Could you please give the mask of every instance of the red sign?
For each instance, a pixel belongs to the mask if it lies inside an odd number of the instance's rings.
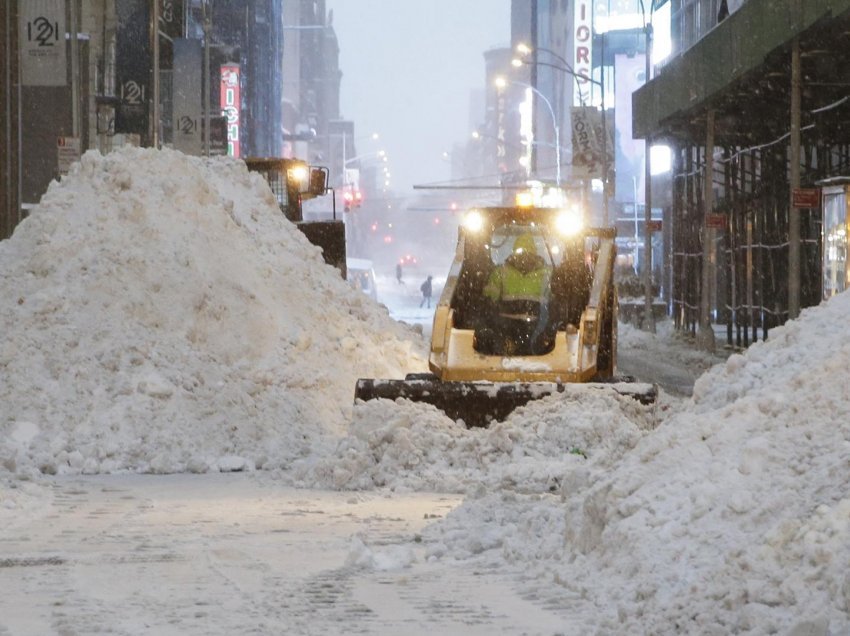
[[[792,190],[792,207],[797,208],[816,208],[820,206],[820,190],[816,188],[797,188]]]
[[[647,225],[648,230],[651,232],[658,232],[662,231],[662,220],[650,220]]]
[[[227,126],[228,156],[240,157],[240,67],[236,64],[221,65],[220,98],[220,105],[222,113],[227,118]]]
[[[717,213],[715,214],[707,214],[705,218],[705,224],[707,228],[712,229],[725,229],[727,225],[727,214]]]

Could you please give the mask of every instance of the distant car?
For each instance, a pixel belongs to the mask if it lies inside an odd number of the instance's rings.
[[[365,293],[377,302],[377,294],[376,281],[372,261],[367,259],[351,258],[346,258],[347,274],[347,280],[353,287]]]
[[[406,254],[399,259],[399,263],[403,266],[410,266],[417,265],[418,262],[416,257],[410,254]]]

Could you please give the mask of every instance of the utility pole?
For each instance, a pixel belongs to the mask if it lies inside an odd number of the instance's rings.
[[[538,83],[537,57],[538,35],[538,0],[532,0],[531,5],[530,35],[533,61],[530,71],[530,84],[536,91]],[[537,140],[537,115],[538,111],[535,105],[536,100],[531,99],[531,116],[532,140]],[[538,154],[534,146],[532,146],[531,153],[531,157],[530,174],[537,176],[538,158]]]
[[[75,0],[70,3],[70,22],[71,82],[72,120],[72,136],[81,144],[80,80],[80,67],[78,33],[78,19],[77,4]]]
[[[801,233],[800,228],[800,209],[794,206],[793,192],[800,187],[801,124],[801,61],[799,37],[795,37],[792,43],[791,60],[791,119],[790,142],[790,165],[789,236],[789,269],[788,292],[788,319],[798,318],[800,311],[800,267],[801,263],[800,252]]]
[[[713,160],[715,137],[715,109],[709,109],[706,116],[706,142],[704,162],[705,166],[704,183],[704,209],[702,233],[703,237],[703,247],[700,310],[700,327],[698,333],[698,344],[701,349],[711,352],[715,352],[715,339],[710,314],[710,306],[712,269],[713,231],[709,226],[708,220],[713,211],[714,200],[713,183]]]
[[[651,229],[652,209],[651,138],[648,134],[645,141],[645,203],[644,226],[644,252],[643,277],[645,302],[644,307],[644,326],[652,333],[656,332],[655,320],[653,310],[653,301],[654,295],[652,285],[652,234]],[[653,34],[651,21],[647,21],[645,25],[645,84],[651,80],[652,61],[652,46]]]
[[[159,18],[160,0],[153,0],[152,5],[152,26],[151,30],[152,46],[151,48],[153,61],[152,66],[152,113],[151,118],[152,122],[151,139],[153,148],[159,148],[160,108],[160,73]]]
[[[601,146],[602,156],[602,166],[603,176],[602,180],[603,190],[603,226],[609,226],[609,173],[610,169],[608,159],[608,138],[607,125],[605,73],[605,66],[606,62],[605,53],[605,44],[607,37],[607,33],[603,33],[601,39],[601,62],[600,66],[601,108],[602,118],[601,122],[602,140]]]
[[[202,82],[203,94],[204,126],[204,153],[209,158],[211,150],[211,122],[210,113],[211,107],[210,103],[211,85],[210,60],[211,14],[210,0],[203,0],[202,9],[202,15],[204,39],[204,77]]]

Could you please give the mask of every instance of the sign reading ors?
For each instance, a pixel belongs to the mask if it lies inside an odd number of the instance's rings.
[[[65,0],[29,0],[19,3],[19,31],[22,84],[26,86],[66,86],[67,82]]]
[[[573,68],[578,86],[573,102],[575,106],[582,105],[588,102],[589,77],[591,76],[592,32],[592,14],[590,0],[576,0],[575,4],[574,25],[574,59]]]

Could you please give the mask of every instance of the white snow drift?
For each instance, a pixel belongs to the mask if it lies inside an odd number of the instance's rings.
[[[424,368],[422,338],[388,318],[387,311],[351,289],[278,209],[267,185],[240,162],[226,159],[200,160],[170,151],[128,149],[105,156],[90,151],[62,183],[53,183],[37,208],[0,247],[0,405],[0,464],[8,470],[59,473],[134,471],[167,472],[286,466],[292,459],[317,452],[317,447],[347,428],[355,380],[362,375],[393,376]]]

